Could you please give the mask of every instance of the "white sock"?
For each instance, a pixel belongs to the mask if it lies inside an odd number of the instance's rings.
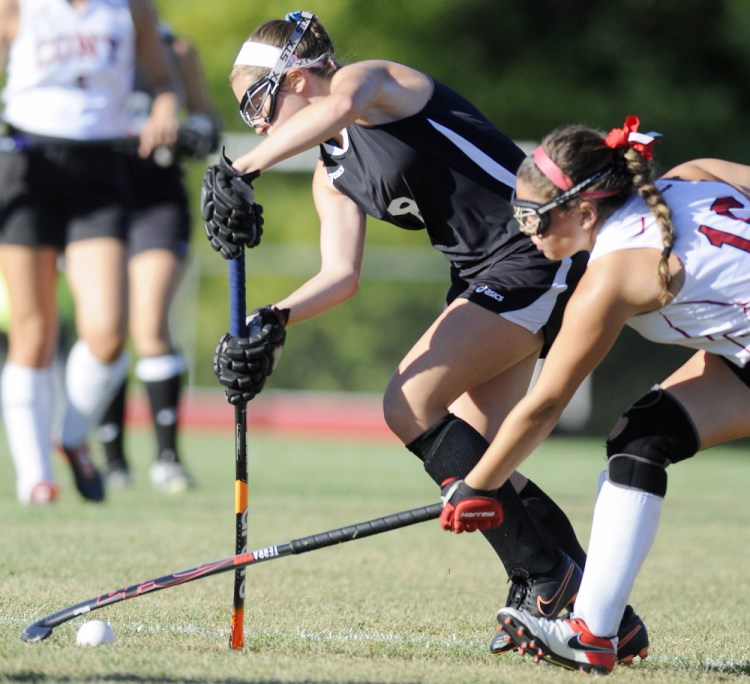
[[[640,490],[614,484],[607,479],[602,485],[595,507],[590,540],[583,578],[575,604],[574,615],[584,620],[591,631],[597,636],[608,637],[616,635],[637,575],[651,548],[657,532],[663,498]]]
[[[28,368],[6,361],[0,381],[2,394],[2,409],[9,446],[16,472],[16,488],[19,501],[29,503],[33,487],[40,482],[55,482],[51,461],[52,439],[52,429],[55,401],[55,388],[52,368]]]
[[[140,358],[136,363],[135,368],[135,375],[141,382],[153,382],[165,380],[181,375],[186,370],[186,364],[182,356],[175,353],[160,356]]]
[[[65,371],[66,403],[62,427],[61,443],[68,447],[80,446],[87,441],[90,430],[97,425],[125,378],[129,364],[129,355],[125,351],[112,363],[104,363],[94,356],[85,342],[78,340],[69,353]]]

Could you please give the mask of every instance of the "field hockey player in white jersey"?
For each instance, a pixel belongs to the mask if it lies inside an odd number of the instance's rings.
[[[651,161],[655,134],[640,133],[638,117],[629,116],[624,126],[604,134],[584,126],[571,126],[552,131],[520,166],[513,205],[521,229],[546,256],[556,260],[581,250],[591,251],[588,267],[565,311],[564,321],[535,385],[509,414],[482,459],[464,479],[470,487],[492,490],[503,485],[526,457],[547,437],[581,381],[601,362],[626,324],[651,341],[688,347],[696,352],[681,367],[657,384],[623,414],[606,439],[607,465],[597,497],[585,571],[571,617],[545,620],[509,606],[498,611],[498,623],[519,649],[541,659],[572,669],[609,673],[616,660],[618,627],[638,573],[655,539],[667,483],[666,467],[692,457],[697,451],[750,435],[750,316],[750,167],[716,159],[699,159],[680,164],[654,182]],[[454,513],[465,503],[460,495],[445,502],[441,520],[445,530],[470,531]],[[475,510],[491,516],[492,508],[475,500]]]
[[[17,497],[25,504],[48,504],[59,495],[51,463],[52,430],[55,401],[52,365],[57,333],[56,286],[59,256],[64,255],[65,271],[73,297],[78,338],[68,357],[65,373],[66,408],[58,441],[81,495],[89,501],[102,501],[105,495],[102,478],[90,459],[87,446],[88,435],[127,371],[129,361],[124,351],[125,305],[124,241],[126,225],[127,173],[114,145],[128,137],[128,122],[123,109],[131,89],[136,56],[142,60],[157,90],[152,113],[141,134],[138,149],[142,156],[175,141],[178,125],[176,99],[157,29],[157,14],[150,0],[0,0],[0,49],[7,78],[3,93],[4,119],[18,149],[0,155],[0,261],[10,298],[9,355],[2,373],[2,408],[16,472]]]
[[[258,27],[240,49],[230,78],[244,121],[265,139],[244,156],[208,169],[204,180],[203,213],[212,245],[228,259],[260,242],[261,220],[249,183],[267,168],[305,149],[318,148],[321,156],[313,175],[312,193],[320,221],[321,271],[281,300],[253,312],[261,334],[240,339],[225,335],[216,353],[216,370],[230,400],[250,400],[263,386],[286,324],[296,324],[321,314],[356,294],[359,284],[368,215],[405,230],[422,230],[451,267],[445,309],[406,355],[389,382],[383,402],[385,421],[437,484],[449,488],[476,464],[508,411],[526,392],[545,340],[554,336],[554,325],[548,325],[579,275],[572,260],[548,261],[520,234],[513,220],[510,198],[523,152],[464,97],[426,74],[392,61],[376,60],[338,66],[330,37],[312,12],[293,12],[284,20],[271,20]],[[483,531],[512,583],[506,603],[549,615],[558,615],[575,596],[585,555],[565,514],[537,485],[518,474],[503,489],[482,499],[505,513],[505,528]],[[647,650],[648,641],[644,625],[631,610],[623,628],[639,635],[622,659]],[[489,648],[497,655],[514,648],[503,632],[496,632]],[[403,344],[395,325],[394,344]],[[498,579],[488,580],[498,593]]]

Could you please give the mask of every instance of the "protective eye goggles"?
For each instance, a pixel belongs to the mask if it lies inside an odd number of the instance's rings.
[[[265,77],[248,89],[241,100],[239,111],[243,120],[248,126],[253,127],[255,122],[259,120],[268,123],[272,120],[275,113],[278,92],[284,76],[274,82],[270,77]]]
[[[283,80],[285,71],[299,61],[295,58],[294,53],[315,16],[312,12],[294,12],[291,16],[296,22],[294,30],[269,74],[248,88],[241,100],[239,110],[242,119],[248,126],[253,127],[258,120],[268,123],[272,120],[275,113],[278,92]]]
[[[610,196],[616,193],[607,191],[586,193],[582,191],[611,173],[611,168],[607,168],[598,172],[581,182],[573,186],[548,202],[542,203],[518,199],[514,190],[511,197],[514,218],[518,222],[520,231],[527,236],[541,235],[548,229],[550,222],[550,214],[551,210],[568,202],[577,196],[584,198],[598,198]]]

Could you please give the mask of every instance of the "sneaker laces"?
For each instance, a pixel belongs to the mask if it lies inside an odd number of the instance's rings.
[[[518,573],[512,575],[509,579],[511,585],[506,602],[506,607],[510,607],[520,609],[523,605],[528,594],[529,588],[528,581],[530,577],[526,574]]]

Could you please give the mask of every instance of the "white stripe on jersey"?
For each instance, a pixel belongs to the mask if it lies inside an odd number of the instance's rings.
[[[468,157],[487,173],[513,190],[516,184],[516,176],[477,147],[472,143],[461,136],[454,131],[428,118],[427,120],[434,128],[448,139]]]
[[[672,212],[676,235],[673,252],[681,261],[685,270],[685,283],[673,301],[653,312],[641,314],[629,320],[627,324],[649,340],[661,343],[676,344],[724,356],[743,367],[750,359],[750,200],[733,187],[723,183],[704,181],[692,182],[668,179],[657,182]],[[634,197],[607,220],[599,231],[588,264],[606,254],[624,249],[647,248],[662,250],[662,238],[654,217],[641,198]]]

